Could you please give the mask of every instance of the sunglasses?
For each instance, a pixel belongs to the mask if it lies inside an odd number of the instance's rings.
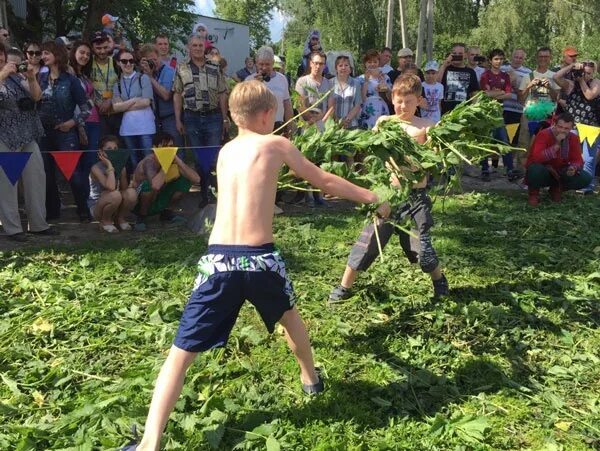
[[[119,62],[124,65],[131,64],[131,65],[135,64],[135,60],[133,59],[120,59]]]
[[[40,56],[42,55],[42,51],[28,51],[30,50],[26,51],[27,55],[32,56]]]

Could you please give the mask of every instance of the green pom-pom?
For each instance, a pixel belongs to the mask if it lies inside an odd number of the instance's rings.
[[[524,111],[525,116],[530,120],[535,121],[540,121],[546,119],[551,116],[554,111],[556,107],[556,103],[549,101],[538,101],[529,103],[525,106]]]

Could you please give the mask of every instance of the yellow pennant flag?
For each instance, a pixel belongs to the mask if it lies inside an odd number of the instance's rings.
[[[155,155],[158,160],[163,171],[167,173],[173,161],[175,156],[178,149],[177,147],[164,147],[160,148],[153,148]]]
[[[583,143],[585,139],[591,147],[595,141],[600,134],[600,127],[598,127],[582,124],[576,124],[579,136],[580,142]]]
[[[509,140],[509,144],[512,144],[513,141],[520,124],[519,123],[516,123],[512,124],[506,124],[506,129],[508,136]]]

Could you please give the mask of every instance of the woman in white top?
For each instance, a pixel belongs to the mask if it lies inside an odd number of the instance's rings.
[[[134,168],[143,157],[152,153],[152,137],[156,133],[154,112],[152,108],[153,92],[151,81],[147,75],[135,72],[135,60],[133,54],[127,50],[121,50],[116,58],[122,71],[119,81],[113,86],[113,107],[116,112],[124,112],[119,133],[128,149],[139,149],[131,154],[131,158]]]
[[[361,89],[361,83],[356,79],[350,76],[352,69],[349,56],[341,55],[336,58],[335,63],[336,76],[330,81],[333,83],[334,89],[328,100],[328,109],[332,109],[335,120],[340,121],[343,127],[352,129],[358,127],[358,116],[360,113],[363,100]]]

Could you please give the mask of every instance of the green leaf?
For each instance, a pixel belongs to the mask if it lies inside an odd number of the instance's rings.
[[[280,451],[281,447],[279,442],[276,438],[271,435],[267,438],[266,443],[266,451]]]
[[[224,433],[224,424],[215,424],[205,427],[202,431],[205,439],[213,449],[217,449],[221,443]]]

